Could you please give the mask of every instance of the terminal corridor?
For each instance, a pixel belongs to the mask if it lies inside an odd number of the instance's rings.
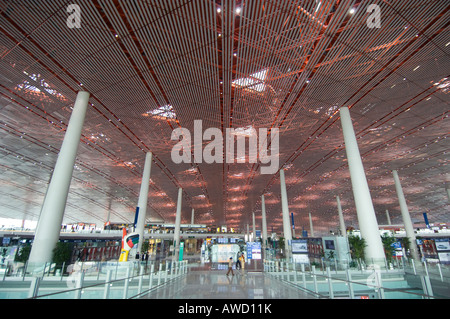
[[[152,291],[140,298],[145,299],[201,299],[205,300],[212,299],[309,299],[315,297],[300,290],[290,286],[263,272],[248,269],[240,270],[234,270],[234,275],[226,275],[227,269],[219,269],[207,266],[200,268],[192,268],[184,277],[160,288]]]

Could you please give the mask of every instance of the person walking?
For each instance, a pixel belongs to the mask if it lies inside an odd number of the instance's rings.
[[[233,266],[233,259],[231,256],[229,259],[228,268],[228,272],[226,274],[228,277],[230,272],[231,272],[233,277],[234,275],[234,273],[232,268]]]
[[[236,270],[240,269],[241,268],[240,257],[240,253],[238,253],[237,256],[236,260],[236,264],[235,267],[236,265]]]
[[[240,266],[240,267],[243,271],[244,270],[245,264],[245,259],[244,254],[243,252],[239,258]]]

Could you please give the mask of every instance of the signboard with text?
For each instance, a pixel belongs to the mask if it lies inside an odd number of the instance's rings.
[[[259,242],[247,242],[247,258],[248,260],[253,259],[261,259],[261,243]]]

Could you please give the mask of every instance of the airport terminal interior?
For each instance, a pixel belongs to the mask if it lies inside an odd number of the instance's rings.
[[[0,299],[240,299],[450,299],[450,118],[450,2],[439,0],[145,0],[3,0],[0,9]],[[222,312],[270,312],[268,307],[248,309],[237,305]],[[176,310],[183,313],[208,310],[187,305]]]

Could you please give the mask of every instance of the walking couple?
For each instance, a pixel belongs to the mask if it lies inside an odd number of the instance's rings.
[[[236,270],[239,269],[244,269],[245,265],[245,258],[243,252],[242,254],[238,254],[238,257],[236,263]],[[233,258],[231,257],[229,258],[228,267],[228,271],[226,275],[228,276],[230,272],[234,277],[233,266]]]

